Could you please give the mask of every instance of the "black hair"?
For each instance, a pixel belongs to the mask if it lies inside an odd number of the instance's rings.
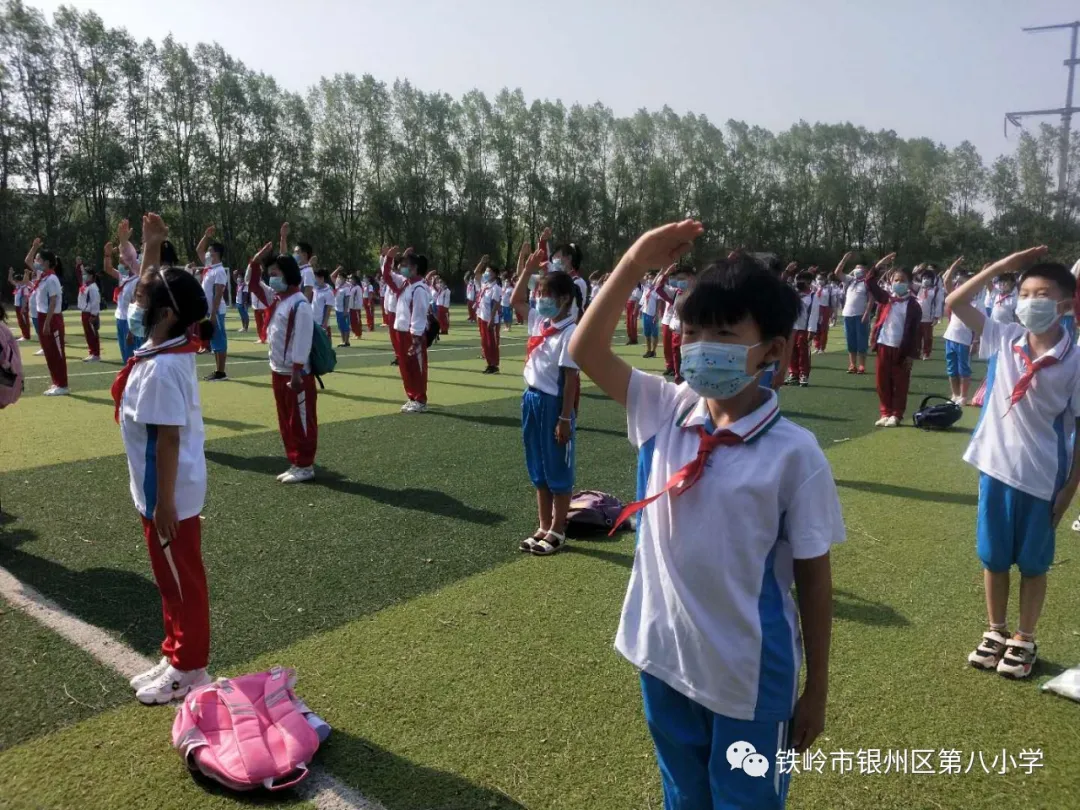
[[[299,266],[293,256],[288,254],[281,254],[266,263],[266,267],[275,266],[279,269],[288,286],[300,286],[301,282],[301,274]]]
[[[168,240],[164,240],[161,245],[160,261],[162,265],[172,267],[179,265],[179,261],[178,254],[174,245]]]
[[[211,242],[208,249],[214,252],[223,260],[225,256],[225,247],[223,243],[219,242]]]
[[[536,290],[538,295],[547,295],[558,299],[569,297],[577,305],[579,312],[583,307],[581,290],[568,273],[561,271],[548,273],[539,277]]]
[[[1062,264],[1053,262],[1041,262],[1023,271],[1018,282],[1021,284],[1029,278],[1043,278],[1054,282],[1065,295],[1066,299],[1071,299],[1075,297],[1077,283],[1069,269]]]
[[[809,286],[813,282],[815,278],[814,274],[805,270],[797,274],[795,279],[797,284]]]
[[[912,278],[912,274],[910,270],[904,267],[898,266],[892,266],[885,274],[885,278],[890,278],[894,273],[899,272],[903,274],[907,282],[910,282]]]
[[[311,244],[307,242],[302,241],[296,243],[299,252],[306,255],[308,259],[314,254],[314,250]]]
[[[772,270],[769,264],[749,255],[736,252],[731,257],[719,260],[698,276],[697,281],[679,301],[679,315],[684,323],[704,327],[733,325],[748,316],[757,324],[763,340],[790,336],[801,309],[801,302],[796,292]]]
[[[170,339],[184,334],[192,324],[200,323],[200,339],[209,340],[213,333],[213,323],[207,319],[208,305],[200,284],[193,276],[182,269],[163,265],[159,271],[151,271],[143,275],[139,282],[147,302],[145,321],[149,332],[164,311],[173,310],[178,318],[167,334]]]
[[[45,264],[58,275],[62,274],[63,269],[61,260],[57,254],[51,251],[44,250],[40,250],[38,255]]]
[[[330,274],[327,269],[322,267],[312,269],[315,276],[324,280],[328,280]]]
[[[569,242],[558,245],[552,253],[552,256],[559,253],[562,253],[570,258],[571,266],[575,271],[579,271],[582,261],[582,254],[581,250],[576,243]]]

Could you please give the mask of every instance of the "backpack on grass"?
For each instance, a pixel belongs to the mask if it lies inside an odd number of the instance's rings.
[[[947,398],[931,394],[924,399],[913,417],[913,422],[916,427],[928,430],[946,430],[958,421],[964,415],[961,407]],[[940,404],[928,405],[931,401],[940,400]]]
[[[608,535],[625,505],[612,495],[597,491],[580,491],[572,495],[567,518],[567,536],[580,537]]]
[[[24,385],[23,368],[18,343],[6,325],[0,323],[0,409],[15,403],[23,393]]]
[[[295,670],[276,667],[270,671],[228,679],[223,678],[193,691],[184,699],[173,724],[172,741],[188,768],[238,792],[262,788],[275,792],[296,785],[309,775],[308,765],[319,747],[319,736],[305,716],[311,712],[294,694]]]
[[[441,327],[437,318],[430,310],[427,317],[427,322],[425,332],[425,339],[427,348],[431,346],[440,339],[440,335]]]

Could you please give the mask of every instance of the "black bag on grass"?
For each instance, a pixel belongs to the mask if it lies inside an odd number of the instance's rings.
[[[429,347],[439,341],[441,328],[437,317],[429,310],[427,318],[427,325],[425,331],[426,346]]]
[[[916,427],[927,430],[946,430],[954,424],[962,417],[963,412],[962,407],[942,396],[931,395],[924,398],[918,410],[913,416],[913,422]],[[928,405],[931,401],[940,400],[940,404]]]
[[[624,507],[620,500],[609,494],[597,491],[580,491],[572,495],[568,515],[566,532],[569,537],[581,538],[608,535]],[[631,523],[627,522],[622,525],[628,528]]]

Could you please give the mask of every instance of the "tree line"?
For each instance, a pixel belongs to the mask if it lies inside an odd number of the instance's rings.
[[[51,19],[19,0],[6,0],[0,11],[0,250],[0,262],[17,266],[35,235],[71,265],[76,255],[100,268],[102,248],[122,217],[137,223],[148,209],[163,214],[179,252],[190,257],[207,224],[216,224],[230,264],[238,267],[289,220],[296,237],[312,243],[323,264],[372,273],[381,243],[413,244],[448,279],[460,278],[485,253],[499,266],[511,264],[521,244],[550,224],[558,239],[581,244],[587,272],[608,269],[641,232],[659,223],[694,216],[708,227],[696,248],[702,259],[734,246],[773,251],[789,259],[824,265],[851,249],[870,257],[897,250],[902,262],[945,261],[961,253],[976,261],[1034,243],[1048,243],[1070,263],[1080,248],[1080,171],[1072,170],[1065,201],[1056,196],[1057,129],[1047,125],[1021,134],[1013,152],[987,164],[969,141],[951,149],[926,138],[908,139],[851,125],[800,122],[780,134],[732,119],[720,126],[701,115],[680,115],[668,108],[619,118],[600,102],[588,106],[525,98],[520,90],[503,89],[492,100],[475,89],[460,98],[418,89],[402,78],[389,84],[366,74],[325,77],[303,94],[283,89],[271,76],[250,70],[218,43],[138,42],[123,28],[108,28],[97,14],[62,6]],[[1074,142],[1069,165],[1080,169],[1080,143]]]

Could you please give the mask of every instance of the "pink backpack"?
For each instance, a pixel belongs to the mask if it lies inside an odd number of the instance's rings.
[[[304,716],[311,712],[293,691],[296,680],[295,670],[276,667],[270,671],[228,679],[222,678],[190,693],[180,707],[172,729],[173,746],[178,749],[188,767],[234,790],[245,791],[261,787],[275,791],[296,785],[309,775],[308,765],[319,746],[319,736]]]
[[[24,386],[23,370],[18,343],[6,325],[0,322],[0,409],[16,402],[22,394]]]

